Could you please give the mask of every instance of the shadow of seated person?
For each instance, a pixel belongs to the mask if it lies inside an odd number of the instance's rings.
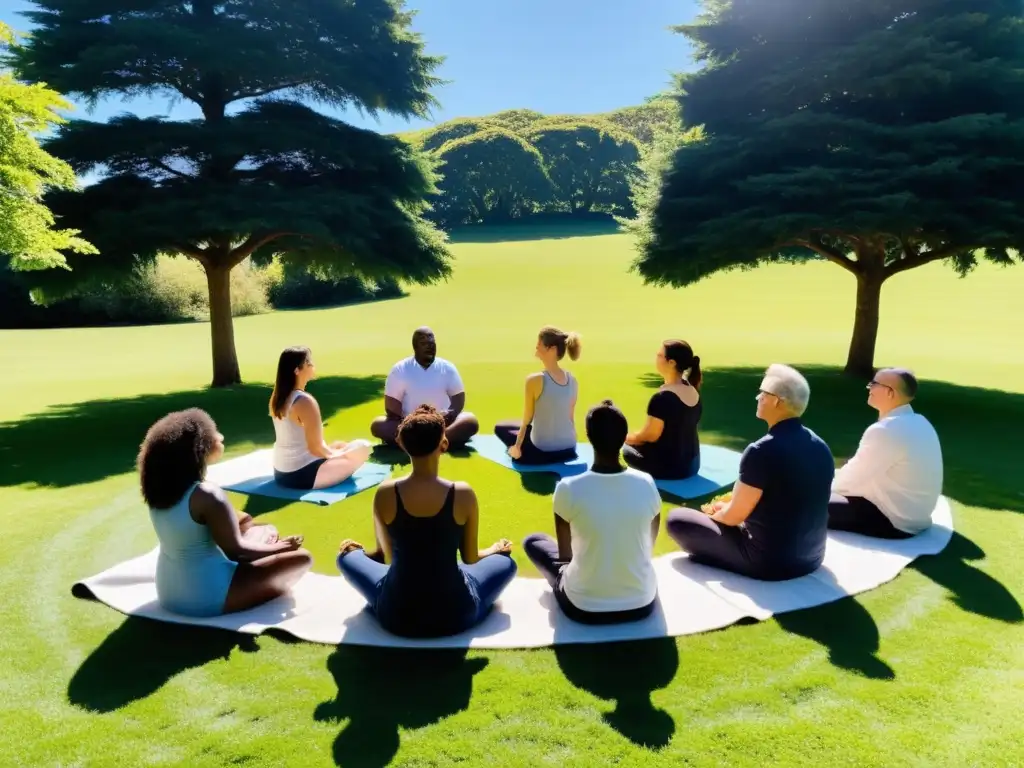
[[[464,446],[479,430],[479,422],[473,414],[465,411],[466,394],[462,380],[454,364],[438,356],[435,335],[431,329],[424,327],[414,331],[412,342],[414,355],[400,361],[391,368],[385,383],[385,415],[376,419],[371,425],[371,435],[392,446],[397,443],[398,428],[403,419],[422,405],[428,405],[438,410],[443,416],[448,445],[453,448]]]
[[[317,706],[313,717],[318,722],[349,721],[333,743],[333,761],[344,768],[382,768],[390,764],[400,748],[400,731],[423,728],[467,709],[471,700],[473,677],[489,663],[483,658],[467,659],[467,649],[396,649],[345,645],[337,647],[326,663],[337,687],[336,699]]]
[[[679,655],[675,638],[659,638],[650,640],[621,642],[608,644],[557,645],[554,650],[559,667],[571,684],[599,698],[615,702],[615,710],[602,714],[602,719],[618,732],[635,744],[652,749],[661,749],[669,744],[675,732],[675,722],[669,713],[654,706],[650,696],[654,691],[668,686],[675,677],[679,666]]]

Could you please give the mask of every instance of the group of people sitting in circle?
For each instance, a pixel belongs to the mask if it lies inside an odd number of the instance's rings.
[[[666,533],[694,561],[762,580],[788,580],[811,573],[823,564],[828,528],[891,539],[912,537],[927,528],[943,485],[942,452],[934,427],[912,407],[919,383],[908,369],[882,369],[868,384],[868,403],[879,417],[865,432],[854,456],[837,472],[830,447],[802,421],[811,396],[808,381],[792,367],[775,363],[767,369],[756,395],[756,416],[767,424],[767,433],[743,451],[737,483],[725,497],[696,509],[678,508],[667,513]],[[341,542],[336,566],[388,632],[409,637],[436,637],[461,633],[483,620],[517,572],[508,538],[481,549],[478,540],[480,505],[471,486],[439,476],[441,454],[467,443],[480,428],[476,417],[465,411],[466,393],[455,365],[437,356],[435,334],[423,327],[413,334],[413,355],[395,364],[385,383],[384,414],[370,425],[374,437],[403,449],[412,462],[408,475],[381,483],[372,502],[376,544],[372,551],[350,538]],[[553,495],[554,535],[536,533],[523,540],[523,551],[550,585],[561,610],[576,622],[600,624],[634,621],[650,615],[658,599],[652,552],[661,528],[661,500],[655,479],[692,477],[701,468],[698,429],[702,410],[700,360],[685,341],[663,342],[654,363],[664,382],[650,400],[642,429],[630,432],[626,416],[608,399],[587,410],[584,430],[595,455],[589,471],[560,480]],[[171,611],[200,617],[243,610],[287,593],[313,563],[300,536],[286,536],[234,509],[223,491],[205,480],[206,467],[224,453],[223,439],[208,413],[192,409],[167,415],[149,429],[138,458],[141,485],[160,544],[155,586],[162,606]],[[291,488],[325,488],[349,478],[371,455],[368,440],[326,443],[318,402],[305,389],[316,373],[309,349],[292,347],[281,354],[270,407],[276,438],[273,454],[276,481]],[[581,351],[580,336],[547,326],[538,335],[536,354],[544,370],[526,377],[523,419],[494,427],[514,462],[546,464],[576,459],[576,378],[560,365],[566,356],[576,361]]]

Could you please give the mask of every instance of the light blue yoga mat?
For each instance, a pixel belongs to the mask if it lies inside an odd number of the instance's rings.
[[[210,466],[207,475],[208,480],[222,488],[240,493],[307,502],[325,506],[341,501],[350,496],[378,485],[391,474],[391,466],[368,462],[343,483],[325,489],[304,491],[285,488],[275,483],[273,475],[272,450],[265,449]]]
[[[475,451],[484,458],[518,472],[544,472],[557,474],[561,477],[566,477],[581,474],[588,470],[593,461],[593,449],[589,443],[577,443],[577,449],[578,457],[570,462],[538,465],[524,464],[513,461],[508,455],[506,445],[495,435],[481,435],[477,434],[468,442],[467,447]]]
[[[656,486],[664,492],[683,500],[693,499],[717,492],[733,485],[738,478],[741,453],[718,446],[701,444],[701,469],[697,475],[683,480],[655,480]]]
[[[701,445],[701,470],[696,476],[681,480],[655,480],[658,489],[681,499],[693,499],[716,492],[732,485],[738,478],[741,453],[713,445]],[[517,472],[545,472],[557,474],[561,478],[585,473],[593,461],[593,449],[589,443],[578,443],[577,448],[578,458],[570,462],[540,465],[524,465],[513,461],[507,454],[507,447],[494,435],[476,435],[467,445],[484,458]]]

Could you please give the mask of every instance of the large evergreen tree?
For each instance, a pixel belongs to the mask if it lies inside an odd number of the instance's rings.
[[[965,275],[982,257],[1003,265],[1017,261],[1024,242],[1024,21],[1019,0],[707,0],[697,22],[677,29],[693,43],[702,69],[679,77],[678,94],[686,127],[704,126],[704,140],[682,144],[658,183],[648,186],[636,224],[641,252],[635,267],[650,282],[684,286],[720,270],[810,257],[828,260],[854,275],[857,284],[856,313],[846,371],[862,376],[873,371],[882,284],[890,277],[941,259]]]
[[[19,83],[8,71],[0,71],[0,269],[32,270],[66,266],[64,252],[95,253],[95,249],[72,230],[56,228],[53,213],[41,202],[47,188],[74,189],[77,185],[75,174],[69,165],[47,153],[38,143],[38,135],[65,121],[56,110],[71,107],[59,94],[39,84]],[[0,22],[0,50],[18,45],[13,31]]]
[[[82,230],[101,251],[101,257],[69,260],[76,274],[91,266],[124,273],[164,251],[175,251],[198,261],[205,269],[209,284],[214,386],[240,382],[230,309],[229,272],[249,256],[280,252],[288,260],[342,275],[430,282],[450,273],[444,236],[422,217],[437,180],[431,163],[401,140],[356,128],[312,110],[308,104],[423,117],[433,103],[430,93],[439,59],[427,55],[401,0],[221,0],[37,0],[38,9],[26,15],[37,25],[30,42],[14,58],[20,75],[90,101],[113,96],[168,96],[197,104],[203,117],[186,123],[125,115],[104,123],[72,120],[48,146],[81,173],[97,170],[103,178],[80,193],[55,195],[51,204],[67,225]]]

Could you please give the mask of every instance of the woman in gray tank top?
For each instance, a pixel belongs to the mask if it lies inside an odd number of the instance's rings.
[[[495,426],[495,434],[509,448],[508,453],[513,460],[523,464],[538,464],[559,463],[575,459],[577,439],[574,414],[578,393],[577,380],[558,364],[568,354],[571,360],[578,360],[581,349],[579,334],[547,326],[539,332],[535,354],[545,367],[542,372],[529,375],[526,380],[524,414],[521,421],[502,422]]]

